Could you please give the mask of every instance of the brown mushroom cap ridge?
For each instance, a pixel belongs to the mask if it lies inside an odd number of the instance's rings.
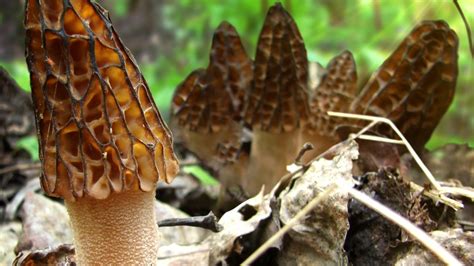
[[[170,182],[179,170],[178,163],[173,151],[171,134],[154,103],[147,84],[130,52],[123,44],[113,27],[106,10],[89,0],[27,0],[26,5],[25,25],[26,31],[26,55],[29,68],[43,171],[40,183],[47,194],[72,200],[86,196],[99,199],[107,198],[110,193],[132,190],[151,191],[155,189],[155,185],[158,180]]]

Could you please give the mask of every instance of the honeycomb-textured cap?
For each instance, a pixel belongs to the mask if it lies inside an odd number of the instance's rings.
[[[310,99],[310,109],[311,111],[310,122],[305,129],[310,133],[314,133],[328,136],[337,136],[336,127],[345,119],[330,117],[327,113],[328,111],[341,112],[348,112],[351,103],[356,96],[357,90],[357,75],[355,62],[351,52],[346,50],[331,60],[327,66],[327,72],[323,77],[319,86],[315,89],[313,94]]]
[[[301,35],[294,20],[281,4],[277,3],[268,10],[259,38],[254,66],[254,85],[248,94],[244,116],[245,122],[254,129],[274,133],[290,132],[306,124],[309,118],[309,111],[307,91],[308,73],[308,63],[306,49]]]
[[[205,134],[221,132],[229,129],[229,125],[234,121],[240,121],[243,109],[245,95],[251,85],[253,78],[253,63],[246,53],[236,29],[230,23],[222,22],[214,33],[210,55],[209,66],[205,69],[199,69],[194,71],[179,85],[174,93],[171,112],[173,120],[176,120],[179,126],[178,130],[184,129]]]
[[[133,57],[117,35],[105,10],[98,5],[88,0],[27,0],[25,20],[26,36],[26,54],[31,80],[31,85],[40,144],[40,156],[43,167],[41,182],[43,189],[50,195],[72,200],[79,197],[107,198],[110,193],[131,190],[152,191],[159,179],[170,183],[178,170],[178,164],[173,151],[171,134],[161,117],[146,83]]]

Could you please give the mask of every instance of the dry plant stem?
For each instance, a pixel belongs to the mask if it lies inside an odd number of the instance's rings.
[[[474,201],[474,192],[471,187],[471,189],[467,187],[451,187],[443,186],[443,193],[445,193],[453,195],[466,197],[471,199],[471,201]]]
[[[358,136],[358,139],[368,140],[372,141],[376,141],[381,142],[395,144],[400,145],[404,145],[404,142],[400,140],[396,140],[388,138],[376,136],[370,135],[362,135]]]
[[[443,191],[441,187],[429,170],[426,166],[422,161],[413,148],[403,135],[390,119],[379,117],[347,113],[333,112],[329,111],[327,115],[338,117],[342,117],[352,119],[358,119],[371,121],[376,122],[380,122],[388,124],[396,133],[405,144],[406,147],[415,160],[427,177],[435,189],[439,191]]]
[[[313,199],[297,214],[282,228],[262,245],[243,262],[242,265],[249,265],[252,263],[270,247],[276,241],[280,238],[294,226],[299,220],[305,216],[318,204],[336,189],[338,185],[334,184],[323,191],[316,197]]]
[[[111,194],[108,199],[101,200],[86,198],[81,198],[74,202],[70,201],[65,201],[70,218],[74,234],[74,241],[78,265],[155,265],[157,261],[159,243],[158,227],[156,221],[154,207],[155,192],[128,191],[118,194]]]
[[[2,175],[16,171],[31,170],[40,170],[41,168],[41,164],[39,163],[20,163],[18,164],[17,164],[0,169],[0,175]]]
[[[442,261],[448,265],[462,265],[462,263],[457,259],[448,251],[432,238],[422,230],[417,227],[408,220],[390,209],[361,192],[352,188],[346,188],[346,189],[350,196],[357,200],[386,218],[399,226],[426,247]]]
[[[213,232],[219,232],[223,230],[223,226],[218,223],[218,219],[211,210],[211,212],[204,216],[199,216],[180,218],[172,218],[159,221],[157,226],[161,227],[184,226],[198,227],[209,230]]]
[[[416,183],[410,182],[410,188],[419,192],[422,192],[424,196],[430,198],[435,202],[441,201],[444,204],[452,208],[456,211],[464,207],[464,205],[460,202],[452,199],[446,196],[436,192],[429,190],[424,189],[424,187],[420,186]]]
[[[453,0],[453,2],[456,7],[456,8],[461,16],[462,19],[464,23],[468,37],[469,47],[470,47],[471,57],[474,58],[474,45],[472,39],[471,30],[468,22],[458,2],[458,0]]]

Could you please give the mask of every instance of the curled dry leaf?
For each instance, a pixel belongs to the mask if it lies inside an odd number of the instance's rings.
[[[286,241],[279,260],[282,265],[287,265],[295,262],[300,265],[313,265],[338,264],[347,261],[344,249],[346,235],[349,229],[348,210],[349,195],[345,192],[337,191],[326,199],[289,231],[288,241]],[[304,174],[296,179],[293,185],[285,190],[280,194],[281,206],[279,213],[282,224],[286,223],[300,211],[315,197],[322,191],[335,183],[341,186],[353,186],[352,172],[353,162],[358,156],[358,148],[356,142],[351,142],[343,146],[332,160],[320,159],[314,162]]]
[[[461,229],[446,229],[448,230],[430,232],[431,237],[450,251],[457,258],[466,265],[474,265],[474,232],[465,232]],[[442,263],[430,252],[421,246],[413,242],[406,253],[400,254],[396,259],[394,265],[442,265]]]
[[[223,226],[224,229],[220,232],[212,235],[203,242],[210,248],[210,260],[209,265],[214,265],[222,261],[224,261],[235,248],[235,240],[242,236],[253,232],[258,227],[261,222],[270,217],[271,213],[270,202],[270,197],[263,194],[263,190],[260,193],[244,202],[230,211],[226,212],[219,221],[219,224]],[[245,208],[253,208],[252,216],[248,217],[241,212]]]
[[[0,265],[12,265],[13,262],[16,256],[14,252],[15,246],[16,246],[22,230],[21,222],[13,221],[15,222],[2,223],[0,226],[0,243],[2,243],[0,246]]]

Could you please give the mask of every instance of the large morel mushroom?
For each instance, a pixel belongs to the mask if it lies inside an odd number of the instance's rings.
[[[170,183],[178,170],[178,164],[173,151],[171,134],[161,117],[145,81],[128,49],[124,46],[114,29],[106,11],[98,5],[88,0],[27,0],[26,5],[25,23],[26,33],[26,55],[30,76],[43,171],[41,178],[42,187],[48,195],[64,198],[70,217],[73,229],[77,260],[80,265],[100,264],[119,265],[141,264],[148,265],[157,263],[158,231],[154,213],[155,185],[159,179]]]

